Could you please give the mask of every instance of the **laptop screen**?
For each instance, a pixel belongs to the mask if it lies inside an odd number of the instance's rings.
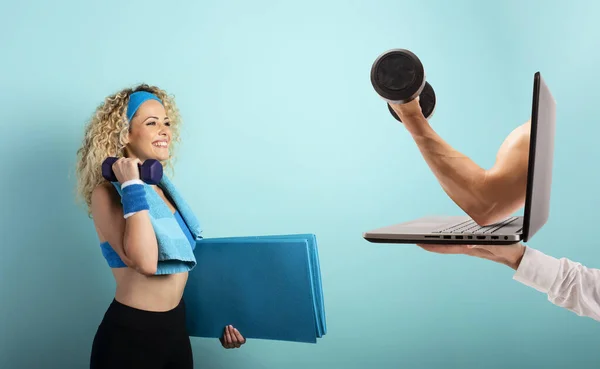
[[[524,212],[523,235],[523,241],[529,241],[547,221],[549,216],[553,162],[556,115],[556,103],[548,87],[538,71],[534,77],[533,102],[532,109],[527,188],[527,193]]]

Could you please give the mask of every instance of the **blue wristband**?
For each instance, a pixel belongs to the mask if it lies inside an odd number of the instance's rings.
[[[149,210],[149,205],[146,198],[146,194],[145,190],[144,185],[138,184],[131,184],[122,189],[121,201],[123,208],[124,217],[127,218],[137,212],[144,210]]]

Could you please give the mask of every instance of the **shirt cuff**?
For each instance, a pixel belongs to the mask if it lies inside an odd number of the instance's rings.
[[[526,247],[523,257],[517,270],[513,277],[513,279],[523,284],[533,288],[543,293],[548,293],[558,274],[560,265],[560,261],[557,259],[532,248]]]

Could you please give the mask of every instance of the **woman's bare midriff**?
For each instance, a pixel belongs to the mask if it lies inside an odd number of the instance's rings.
[[[176,307],[181,301],[187,280],[188,276],[188,272],[168,275],[148,276],[141,274],[130,268],[113,268],[112,272],[115,278],[117,286],[115,295],[115,299],[121,303],[142,310],[162,312],[170,310]]]

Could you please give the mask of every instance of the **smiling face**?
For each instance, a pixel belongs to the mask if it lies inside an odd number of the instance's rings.
[[[162,104],[155,100],[148,100],[141,105],[134,116],[131,121],[131,126],[128,135],[128,142],[125,148],[125,152],[127,157],[140,159],[143,162],[148,159],[155,159],[161,161],[169,160],[169,145],[171,141],[171,123]]]

